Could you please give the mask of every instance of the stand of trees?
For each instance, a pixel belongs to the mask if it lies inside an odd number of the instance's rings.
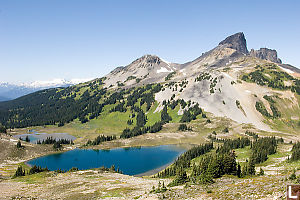
[[[220,140],[225,144],[218,147],[215,153],[204,155],[213,149],[213,143],[211,143],[192,148],[188,151],[180,156],[175,162],[175,163],[161,172],[160,172],[155,176],[162,178],[173,176],[175,176],[174,180],[168,185],[171,186],[178,185],[190,181],[194,183],[207,184],[212,183],[215,181],[212,179],[221,177],[226,174],[233,175],[240,177],[251,176],[256,174],[255,167],[255,163],[253,159],[247,160],[243,167],[238,163],[236,161],[236,157],[235,153],[233,149],[243,148],[252,144],[249,138],[243,137],[244,138]],[[198,163],[191,166],[191,160],[199,156],[203,155]],[[191,167],[192,171],[190,176],[187,176],[186,169]],[[255,143],[254,147],[257,147],[258,143]],[[264,174],[261,171],[260,174]]]
[[[180,174],[180,176],[185,176],[182,170],[187,168],[190,167],[190,163],[192,159],[204,154],[208,152],[213,149],[213,143],[208,143],[206,144],[194,147],[184,153],[180,156],[178,158],[174,163],[174,164],[162,171],[157,174],[157,177],[162,178],[173,176],[177,175],[175,174]]]
[[[266,68],[260,67],[262,66],[257,65],[255,71],[248,74],[246,74],[242,76],[242,80],[259,84],[257,85],[267,86],[275,89],[286,90],[290,90],[300,95],[300,80],[296,78],[295,78],[287,73],[282,71],[276,71],[277,67],[273,66]],[[287,86],[284,84],[284,80],[288,80],[293,81],[293,85],[291,86]],[[267,74],[271,75],[269,77],[263,74]]]
[[[228,153],[218,153],[214,155],[209,155],[205,156],[200,160],[199,165],[194,165],[192,168],[191,178],[190,176],[191,182],[203,184],[211,183],[213,182],[213,178],[217,178],[221,177],[226,174],[238,175],[237,165],[236,161],[236,157],[234,151],[232,151]]]
[[[151,126],[145,126],[147,119],[145,114],[141,108],[137,107],[133,107],[133,110],[138,112],[136,119],[136,125],[133,129],[127,128],[125,128],[120,136],[120,138],[129,138],[133,137],[147,133],[155,133],[160,131],[165,123],[167,123],[172,120],[167,111],[167,106],[164,106],[164,107],[161,113],[161,120],[157,122]]]
[[[72,140],[64,139],[57,139],[59,140],[52,138],[54,137],[47,137],[46,139],[41,141],[39,140],[38,139],[37,144],[53,144],[53,149],[56,150],[61,150],[62,148],[62,144],[69,144],[73,145],[74,144]]]
[[[26,174],[29,175],[42,172],[45,171],[49,171],[47,167],[45,168],[43,168],[39,166],[34,165],[34,166],[30,168],[26,173],[26,171],[22,166],[18,166],[18,167],[13,177],[13,178],[21,176],[25,176]]]
[[[93,141],[89,140],[87,141],[86,145],[98,145],[103,142],[108,141],[116,140],[116,135],[108,136],[102,135],[100,135],[96,137]]]
[[[164,107],[161,113],[161,122],[166,123],[170,122],[172,119],[169,115],[167,111],[167,106],[164,106]]]
[[[222,154],[226,153],[230,153],[230,151],[234,149],[243,148],[250,145],[251,143],[251,141],[246,137],[241,137],[243,138],[231,139],[227,139],[223,140],[223,144],[224,143],[220,148],[219,145],[216,151],[218,153],[222,153]]]
[[[249,136],[252,136],[254,138],[252,139],[257,139],[258,137],[259,136],[255,133],[248,130],[246,130],[245,134]]]
[[[182,117],[180,121],[181,123],[188,122],[189,122],[196,119],[197,116],[202,113],[202,109],[200,108],[198,102],[197,104],[192,107],[191,107],[187,110],[185,110]]]
[[[47,138],[41,141],[39,140],[37,140],[37,144],[52,144],[56,143],[63,144],[72,144],[72,145],[74,144],[72,140],[65,139],[61,138],[63,139],[58,139],[58,140],[52,137],[47,137]]]
[[[278,139],[277,141],[275,137],[262,137],[264,138],[260,138],[254,141],[251,148],[252,152],[250,159],[250,162],[253,162],[254,164],[261,163],[267,160],[268,159],[268,155],[275,154],[277,150],[277,145]]]
[[[192,131],[192,128],[187,126],[186,124],[180,124],[178,128],[179,131]]]
[[[255,105],[257,111],[258,111],[264,116],[268,117],[272,117],[273,116],[269,113],[268,112],[263,103],[264,102],[258,101],[257,101]]]
[[[24,139],[20,137],[19,139],[23,141],[30,142],[29,136],[28,135],[24,138],[26,139]]]
[[[294,144],[292,150],[292,155],[290,159],[292,161],[296,161],[300,159],[300,142],[298,142]]]
[[[154,125],[150,126],[140,127],[137,126],[132,129],[128,128],[125,128],[120,136],[120,138],[129,138],[141,135],[147,133],[155,133],[160,131],[161,130],[164,123],[160,121],[158,123],[157,121]]]
[[[6,135],[7,131],[6,128],[0,124],[0,133],[5,133]]]
[[[104,106],[120,103],[110,110],[110,112],[126,112],[129,107],[133,108],[140,98],[140,107],[146,102],[146,110],[149,110],[152,105],[155,101],[154,94],[160,91],[162,87],[160,84],[149,84],[140,88],[123,89],[113,92],[107,90],[100,87],[103,83],[103,79],[98,79],[88,84],[80,86],[73,86],[65,88],[55,88],[39,91],[19,98],[14,100],[0,103],[0,123],[7,128],[22,128],[32,126],[54,125],[63,126],[77,118],[81,123],[85,123],[92,119],[97,118],[101,113]],[[78,93],[81,89],[84,91],[78,99]],[[140,121],[139,127],[144,122]],[[125,97],[127,97],[127,103],[125,103]]]
[[[25,176],[26,174],[25,169],[22,168],[22,166],[18,166],[18,167],[13,177]]]
[[[49,171],[47,167],[45,168],[43,168],[39,166],[34,165],[32,168],[31,166],[31,168],[28,172],[29,175],[42,172],[45,171]]]

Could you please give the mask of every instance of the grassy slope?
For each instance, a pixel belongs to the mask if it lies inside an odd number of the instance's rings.
[[[158,106],[158,102],[155,102],[154,105],[152,105],[150,109],[148,109],[150,110],[146,112],[147,120],[148,118],[146,125],[147,126],[151,126],[157,122],[161,120],[161,112],[154,112]],[[145,109],[144,107],[147,105],[143,105],[143,108]]]
[[[272,89],[274,94],[275,94],[272,99],[276,102],[275,104],[276,108],[280,111],[281,115],[281,117],[276,119],[272,119],[265,117],[263,118],[265,118],[264,122],[269,125],[273,129],[279,131],[295,134],[299,135],[300,127],[300,96],[293,92],[295,99],[276,97],[278,91],[282,92],[283,90],[276,89]],[[270,80],[274,80],[276,76],[271,72],[276,71],[281,72],[282,70],[278,67],[273,68],[271,69],[268,64],[266,65],[262,65],[264,72],[262,73],[265,78]],[[285,81],[289,81],[286,77],[282,77],[279,79],[283,82]],[[241,76],[249,73],[244,73],[239,77],[243,77]],[[246,81],[250,82],[252,81],[248,80]],[[269,105],[266,106],[269,107]]]

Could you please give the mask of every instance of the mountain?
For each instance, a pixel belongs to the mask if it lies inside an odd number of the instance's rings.
[[[300,116],[299,100],[300,90],[299,69],[287,64],[282,64],[277,55],[277,51],[264,48],[248,51],[244,33],[236,33],[223,40],[214,48],[192,61],[182,64],[168,62],[155,55],[145,55],[126,66],[118,67],[106,76],[84,83],[68,87],[64,89],[59,88],[43,90],[11,101],[0,103],[0,123],[10,127],[22,127],[55,124],[59,126],[63,126],[75,120],[79,120],[83,124],[92,122],[99,125],[97,132],[107,130],[121,134],[125,137],[138,135],[147,132],[161,129],[162,124],[169,122],[175,123],[184,122],[189,122],[197,117],[204,118],[225,118],[239,124],[245,124],[263,131],[279,131],[298,132],[298,127]],[[117,118],[119,124],[111,127]]]
[[[243,33],[242,32],[238,32],[240,33],[237,33],[228,37],[224,40],[219,43],[219,46],[223,46],[225,47],[234,49],[244,54],[248,54],[247,46],[245,37]]]
[[[11,100],[11,99],[4,97],[0,96],[0,103],[2,101],[6,101]]]
[[[108,88],[111,84],[117,87],[116,83],[121,83],[126,86],[130,86],[141,81],[144,83],[151,83],[163,81],[164,79],[169,73],[174,72],[179,69],[180,64],[170,63],[165,61],[157,56],[153,55],[146,55],[137,59],[127,66],[123,67],[119,67],[111,72],[106,76],[105,84]]]
[[[84,82],[90,81],[92,79],[74,79],[70,80],[60,79],[53,79],[55,80],[47,81],[36,81],[29,83],[12,84],[10,83],[0,83],[0,97],[1,95],[0,101],[4,101],[14,99],[34,92],[39,90],[58,87],[66,87]]]
[[[271,61],[276,63],[280,63],[281,65],[282,61],[277,57],[277,51],[275,50],[270,49],[266,48],[261,48],[258,50],[251,49],[250,55],[258,58]]]

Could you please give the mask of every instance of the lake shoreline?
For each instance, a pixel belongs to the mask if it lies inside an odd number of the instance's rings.
[[[58,169],[62,169],[66,171],[73,167],[77,167],[81,170],[88,170],[92,168],[98,168],[102,166],[108,167],[114,164],[116,167],[120,167],[124,174],[137,177],[150,176],[155,174],[166,168],[172,164],[182,153],[186,152],[186,149],[176,145],[160,145],[152,147],[150,146],[121,148],[121,147],[110,150],[107,151],[103,149],[104,155],[101,150],[95,155],[94,151],[83,152],[80,150],[94,150],[90,149],[74,148],[45,155],[35,158],[30,159],[24,162],[27,166],[31,167],[35,165],[45,168],[46,166],[50,171],[54,171]],[[128,162],[124,160],[124,156],[128,156],[128,159],[132,159],[132,163],[137,163],[137,165],[127,164]],[[92,161],[85,165],[82,160],[83,157]],[[135,174],[135,172],[143,171],[144,167],[146,171],[141,173]],[[102,154],[101,160],[99,160],[98,154]],[[57,154],[62,154],[59,157],[55,156]],[[61,156],[64,158],[57,160]],[[97,159],[98,163],[93,161]],[[77,149],[79,151],[72,152]],[[118,156],[122,156],[119,159]],[[67,159],[69,161],[64,161]],[[133,168],[132,166],[137,166]],[[57,158],[52,157],[54,156]]]
[[[152,176],[165,169],[171,165],[176,161],[174,159],[174,161],[160,167],[147,171],[146,172],[134,175],[132,176],[137,177]]]

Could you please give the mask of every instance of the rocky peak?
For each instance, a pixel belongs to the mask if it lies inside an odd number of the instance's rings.
[[[262,59],[271,61],[276,63],[280,63],[281,65],[282,61],[277,57],[277,51],[275,50],[270,49],[266,48],[261,48],[258,50],[251,49],[250,54],[250,56],[256,57]]]
[[[243,33],[244,32],[240,32],[233,35],[229,36],[224,40],[219,43],[219,45],[223,45],[229,48],[236,49],[236,50],[245,54],[248,54],[247,46],[245,37]]]
[[[145,64],[157,64],[159,65],[162,61],[158,56],[154,55],[146,55],[142,56],[142,57],[135,60],[132,64],[142,63]]]

